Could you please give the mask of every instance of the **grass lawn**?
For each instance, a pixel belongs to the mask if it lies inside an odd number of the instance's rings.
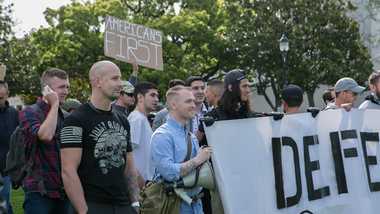
[[[24,193],[21,187],[17,190],[12,190],[11,197],[12,204],[13,208],[14,214],[24,214],[23,209],[22,207],[24,199]]]

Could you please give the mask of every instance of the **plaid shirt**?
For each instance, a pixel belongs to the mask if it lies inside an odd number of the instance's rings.
[[[61,198],[63,195],[63,185],[61,177],[61,172],[59,150],[59,143],[56,137],[57,135],[50,141],[41,142],[38,138],[38,132],[42,123],[40,114],[30,107],[28,107],[21,111],[19,115],[20,122],[27,132],[26,134],[27,158],[28,156],[28,150],[30,153],[32,144],[37,144],[37,146],[32,173],[25,178],[23,182],[23,187],[26,192],[38,192],[50,198]],[[45,119],[51,107],[39,97],[36,104],[42,111],[44,115]],[[63,127],[63,114],[61,110],[59,110],[59,114],[56,133]]]

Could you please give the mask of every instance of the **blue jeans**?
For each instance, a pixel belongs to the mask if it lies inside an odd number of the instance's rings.
[[[63,200],[59,199],[54,199],[43,196],[40,193],[36,192],[26,192],[25,194],[25,198],[23,206],[25,214],[53,214],[51,213],[58,214],[68,214],[72,213],[72,208],[70,203],[68,199]]]
[[[10,200],[11,181],[11,180],[9,176],[5,176],[4,178],[3,176],[3,188],[0,192],[0,196],[6,201],[7,213],[9,214],[13,214],[13,211],[12,206]]]

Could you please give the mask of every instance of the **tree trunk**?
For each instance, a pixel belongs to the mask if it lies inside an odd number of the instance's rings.
[[[269,106],[271,107],[273,111],[277,111],[277,109],[275,105],[275,104],[272,103],[269,97],[266,92],[266,88],[267,86],[266,84],[262,82],[261,75],[262,74],[258,72],[258,78],[259,84],[257,86],[257,90],[261,92]]]
[[[315,89],[313,91],[309,91],[305,92],[307,93],[308,103],[309,101],[309,107],[315,107],[314,96]]]

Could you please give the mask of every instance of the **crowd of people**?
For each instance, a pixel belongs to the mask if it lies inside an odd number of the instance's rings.
[[[268,116],[276,114],[256,112],[252,109],[251,86],[243,70],[235,69],[225,74],[223,80],[213,79],[206,82],[201,76],[191,76],[185,80],[175,79],[171,80],[165,96],[166,106],[159,110],[159,91],[154,83],[137,81],[138,67],[134,64],[133,73],[128,81],[122,79],[121,72],[117,65],[109,61],[100,61],[93,64],[89,71],[89,83],[91,87],[91,95],[88,102],[81,104],[77,99],[68,99],[70,85],[69,77],[65,71],[57,68],[50,68],[41,75],[41,95],[33,106],[27,106],[19,112],[7,102],[9,92],[7,83],[0,80],[0,167],[3,183],[3,187],[0,194],[5,201],[7,213],[13,213],[10,201],[11,178],[4,172],[10,137],[17,126],[23,127],[27,134],[26,147],[26,158],[34,160],[32,171],[25,176],[22,185],[25,195],[23,209],[26,214],[71,213],[110,214],[112,213],[139,213],[139,193],[148,181],[155,180],[175,181],[186,176],[211,158],[212,149],[207,143],[203,121],[206,117],[215,120],[226,120]],[[346,77],[337,81],[334,88],[327,90],[323,96],[326,106],[322,111],[343,108],[348,111],[352,109],[355,98],[366,89],[351,78]],[[180,214],[218,213],[213,208],[209,191],[198,187],[185,190],[194,203],[189,204],[182,202],[180,208]],[[283,111],[280,115],[299,113],[303,100],[303,90],[298,85],[287,85],[281,92]],[[380,72],[373,72],[369,78],[369,89],[371,93],[358,109],[380,109]],[[35,153],[29,152],[33,148],[37,148]]]

